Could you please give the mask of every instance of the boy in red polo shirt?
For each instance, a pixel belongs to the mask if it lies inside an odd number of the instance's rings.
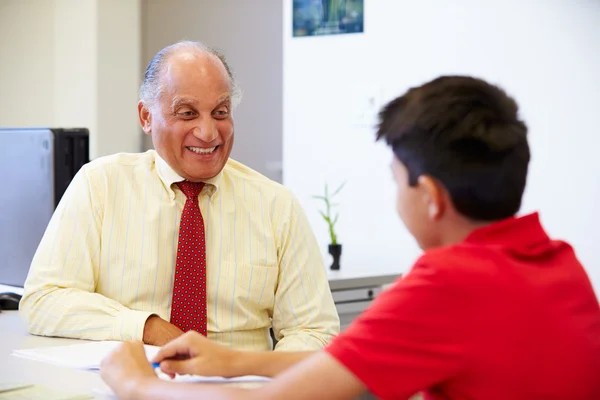
[[[550,239],[541,226],[537,213],[515,218],[521,204],[530,156],[525,125],[519,118],[516,103],[499,88],[471,77],[449,76],[433,80],[390,102],[382,111],[377,138],[385,140],[393,150],[392,170],[397,184],[397,210],[401,220],[425,251],[408,273],[374,301],[373,305],[321,353],[258,353],[233,351],[215,344],[197,334],[187,334],[165,346],[157,357],[164,372],[232,376],[250,374],[278,377],[254,392],[230,388],[202,388],[160,381],[144,360],[142,346],[128,343],[105,360],[101,375],[122,398],[162,398],[168,396],[205,398],[350,399],[366,390],[383,399],[405,399],[422,390],[428,399],[463,400],[600,400],[600,306],[585,272],[568,243]],[[188,360],[172,361],[173,356],[187,356]]]

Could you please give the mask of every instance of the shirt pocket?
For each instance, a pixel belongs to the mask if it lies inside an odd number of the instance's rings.
[[[247,329],[251,326],[262,326],[268,323],[273,311],[278,274],[278,268],[241,263],[224,263],[217,271],[215,278],[208,276],[209,306],[209,317],[213,314],[217,326],[229,325],[229,329],[235,330],[242,329]]]

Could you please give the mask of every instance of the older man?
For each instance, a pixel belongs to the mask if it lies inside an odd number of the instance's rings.
[[[339,322],[316,241],[299,203],[288,190],[229,157],[234,139],[232,111],[241,96],[227,64],[221,55],[197,42],[180,42],[162,49],[149,64],[140,90],[139,119],[145,133],[151,135],[156,150],[138,154],[119,154],[94,160],[79,172],[64,195],[41,242],[32,264],[21,303],[21,312],[32,334],[100,340],[141,340],[149,344],[161,345],[190,330],[197,331],[225,345],[244,349],[268,349],[272,346],[268,328],[273,328],[278,350],[320,349],[339,331]]]

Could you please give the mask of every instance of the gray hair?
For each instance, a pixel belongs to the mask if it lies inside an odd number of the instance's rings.
[[[207,46],[200,42],[192,41],[180,41],[164,48],[157,53],[155,55],[149,63],[144,74],[144,78],[139,90],[139,99],[146,105],[151,105],[159,98],[163,91],[164,87],[164,83],[161,77],[166,62],[170,56],[177,52],[186,50],[196,52],[208,53],[216,57],[220,60],[228,74],[230,80],[231,90],[231,98],[232,110],[241,102],[242,93],[223,54],[214,49]]]

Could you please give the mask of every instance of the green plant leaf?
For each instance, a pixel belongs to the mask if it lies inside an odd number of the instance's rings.
[[[321,200],[325,202],[326,210],[324,211],[319,210],[319,212],[322,217],[328,225],[329,235],[330,233],[331,244],[337,244],[337,236],[334,227],[337,222],[339,217],[339,213],[336,213],[335,218],[332,219],[331,212],[331,208],[339,205],[339,203],[332,203],[331,198],[340,192],[347,182],[345,180],[330,196],[329,187],[327,181],[324,185],[324,196],[320,195],[313,195],[312,197],[315,199]]]
[[[343,187],[344,187],[347,182],[345,180],[334,192],[331,196],[333,197],[334,196],[340,192]]]

